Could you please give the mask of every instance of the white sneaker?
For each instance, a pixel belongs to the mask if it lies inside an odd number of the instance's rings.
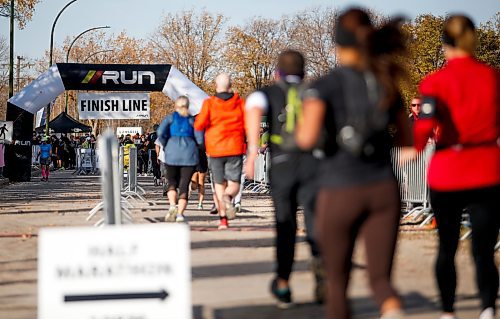
[[[454,315],[450,315],[446,314],[447,315],[442,315],[438,318],[441,319],[457,319],[459,318]]]
[[[165,222],[175,222],[176,220],[177,212],[177,208],[175,206],[171,206],[166,216],[165,217]]]
[[[183,215],[179,214],[176,216],[176,220],[174,221],[181,223],[181,222],[185,222],[185,217]]]
[[[493,308],[490,307],[483,310],[479,317],[479,319],[495,319],[495,316]]]

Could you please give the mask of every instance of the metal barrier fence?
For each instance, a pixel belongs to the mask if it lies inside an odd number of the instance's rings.
[[[98,155],[95,149],[90,148],[86,149],[80,148],[76,148],[76,167],[75,174],[79,175],[98,174]]]
[[[427,172],[430,160],[435,148],[433,143],[429,143],[423,152],[419,154],[416,160],[402,165],[399,163],[401,148],[392,148],[391,155],[394,173],[399,183],[402,204],[402,209],[404,213],[402,221],[405,223],[411,223],[423,226],[432,221],[433,216],[429,201],[429,190],[427,184]],[[251,193],[269,193],[269,170],[271,161],[269,151],[264,154],[259,154],[255,160],[254,175],[254,179],[250,181],[245,181],[245,190]]]
[[[31,164],[32,168],[39,169],[39,162],[38,153],[40,149],[40,146],[38,145],[32,145],[32,157]]]
[[[401,201],[403,206],[402,208],[405,213],[402,220],[403,223],[418,223],[421,227],[427,224],[432,220],[433,216],[429,201],[429,189],[427,183],[427,174],[429,163],[435,148],[434,143],[429,143],[423,152],[420,153],[415,160],[402,165],[400,163],[401,148],[393,148],[391,151],[392,162],[394,173],[399,184]]]
[[[263,154],[259,154],[255,160],[254,169],[254,180],[246,180],[244,184],[244,190],[251,193],[268,194],[270,190],[269,183],[269,172],[271,160],[270,159],[270,152],[266,152]]]

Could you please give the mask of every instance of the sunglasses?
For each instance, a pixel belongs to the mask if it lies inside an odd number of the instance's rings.
[[[412,108],[414,106],[420,106],[422,104],[411,104]]]

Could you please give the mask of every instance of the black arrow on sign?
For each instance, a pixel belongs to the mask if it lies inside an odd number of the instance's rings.
[[[122,293],[100,294],[74,295],[64,295],[64,302],[74,302],[95,301],[118,300],[144,299],[157,299],[164,300],[170,295],[164,290],[157,292],[152,292],[130,293]]]

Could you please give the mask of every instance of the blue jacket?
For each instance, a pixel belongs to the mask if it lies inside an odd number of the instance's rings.
[[[203,132],[195,131],[193,127],[194,121],[194,117],[190,116],[188,118],[189,128],[183,132],[179,132],[177,128],[180,126],[173,122],[176,121],[183,121],[182,117],[176,112],[172,113],[164,118],[157,131],[159,142],[163,145],[165,154],[166,164],[172,166],[196,166],[199,161],[199,154],[198,147],[203,145]]]

